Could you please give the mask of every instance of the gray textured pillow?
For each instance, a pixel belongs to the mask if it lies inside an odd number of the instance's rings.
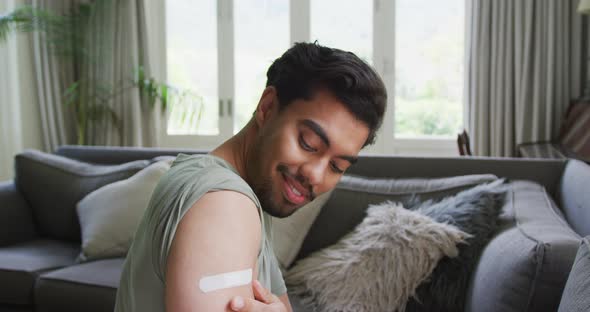
[[[472,236],[466,240],[467,244],[460,244],[459,249],[459,256],[454,258],[443,258],[436,267],[428,281],[420,285],[416,291],[417,295],[408,302],[407,311],[447,311],[451,312],[464,311],[465,301],[470,279],[483,249],[497,229],[500,214],[508,188],[502,179],[494,182],[477,186],[437,202],[431,200],[415,205],[412,209],[432,218],[437,221],[453,225]],[[414,199],[418,202],[419,198]]]
[[[574,264],[567,281],[559,307],[559,312],[586,311],[590,311],[590,236],[583,239],[577,254]]]
[[[437,222],[430,218],[419,213],[404,209],[401,205],[387,202],[380,205],[368,207],[367,216],[354,230],[334,245],[319,251],[300,261],[288,272],[285,277],[291,293],[299,296],[304,304],[318,311],[338,311],[373,312],[403,310],[408,299],[420,283],[426,279],[443,256],[453,257],[458,254],[457,244],[464,241],[468,235],[453,226]]]
[[[29,203],[32,209],[37,229],[41,235],[50,238],[75,242],[80,242],[80,228],[76,212],[76,205],[81,199],[94,190],[103,186],[129,177],[146,167],[150,162],[146,160],[140,160],[118,165],[96,165],[78,161],[64,157],[32,150],[16,155],[15,160],[15,185]]]
[[[99,259],[125,256],[130,246],[139,223],[149,203],[152,193],[161,177],[170,167],[170,163],[162,161],[148,166],[133,176],[125,180],[115,182],[102,187],[89,194],[77,204],[77,210],[82,232],[82,250],[77,261],[86,261]]]
[[[315,251],[319,250],[333,244],[359,224],[365,216],[365,211],[368,205],[381,203],[385,201],[406,202],[418,195],[421,200],[436,199],[441,199],[446,196],[453,195],[461,191],[480,184],[494,181],[498,179],[495,175],[487,174],[480,174],[439,178],[425,178],[381,179],[348,175],[343,177],[330,198],[324,206],[309,231],[297,257],[303,258]],[[342,209],[343,205],[347,209]]]

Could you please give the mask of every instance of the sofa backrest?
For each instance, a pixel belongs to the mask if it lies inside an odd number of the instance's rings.
[[[582,236],[586,236],[590,235],[590,165],[578,160],[570,159],[567,163],[559,185],[558,200],[566,219],[570,225],[576,232]]]
[[[567,160],[551,159],[494,158],[484,157],[409,157],[362,155],[357,163],[348,170],[349,174],[378,178],[443,177],[474,174],[490,174],[511,179],[535,181],[545,187],[550,194],[555,195],[559,185],[560,179],[566,164]],[[193,149],[173,149],[122,147],[86,146],[63,145],[56,151],[58,155],[87,162],[101,164],[119,164],[135,160],[150,159],[158,156],[167,155],[175,156],[179,153],[194,154],[200,154],[207,153],[207,150]]]
[[[327,247],[337,242],[345,235],[353,230],[365,217],[369,205],[381,204],[386,201],[397,202],[408,208],[429,200],[439,200],[480,184],[492,182],[499,179],[494,175],[484,174],[482,175],[469,175],[441,178],[429,178],[425,179],[417,178],[375,179],[349,175],[344,176],[331,195],[329,199],[323,206],[308,232],[298,253],[296,259],[301,259],[316,251]]]
[[[39,234],[44,237],[73,242],[80,242],[80,227],[76,212],[76,204],[89,193],[103,186],[129,177],[150,164],[148,160],[139,160],[117,165],[102,165],[98,166],[51,154],[31,150],[18,154],[15,158],[15,186],[29,204],[32,210],[36,228]]]
[[[536,182],[545,187],[549,194],[555,196],[567,161],[559,159],[534,159],[512,158],[466,157],[408,157],[386,156],[361,156],[357,164],[351,167],[346,173],[377,178],[435,178],[476,174],[491,174],[512,180],[527,180]]]
[[[194,149],[176,149],[154,148],[122,147],[96,146],[63,145],[56,150],[55,154],[73,159],[96,164],[120,164],[137,160],[141,160],[152,159],[159,156],[175,156],[180,153],[191,154],[204,154],[209,151]]]

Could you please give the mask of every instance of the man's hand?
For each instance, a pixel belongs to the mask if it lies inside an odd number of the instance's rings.
[[[239,296],[233,298],[230,303],[231,310],[238,312],[287,312],[288,310],[280,299],[262,286],[256,279],[252,283],[253,291],[255,299],[245,299]]]

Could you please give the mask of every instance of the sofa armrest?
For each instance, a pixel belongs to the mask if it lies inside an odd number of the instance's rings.
[[[580,238],[560,215],[557,205],[541,185],[530,181],[511,181],[511,188],[500,219],[501,229],[485,248],[471,280],[465,311],[484,312],[550,312],[557,311],[565,285],[579,246]]]
[[[563,211],[568,222],[575,231],[582,236],[586,236],[590,235],[590,194],[588,191],[588,186],[590,183],[590,165],[579,160],[570,159],[567,164],[559,186],[559,204]]]
[[[36,237],[36,233],[31,208],[16,188],[12,181],[0,182],[0,246],[16,243],[28,240]]]

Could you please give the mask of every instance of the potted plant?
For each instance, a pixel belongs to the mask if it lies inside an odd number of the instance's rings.
[[[135,68],[124,81],[109,83],[92,76],[79,77],[67,87],[64,93],[64,105],[73,110],[77,131],[77,143],[81,145],[88,144],[88,131],[91,125],[107,121],[113,124],[121,137],[123,122],[112,107],[113,100],[117,97],[132,90],[139,90],[142,99],[141,103],[149,109],[154,109],[157,103],[161,104],[161,113],[165,113],[171,102],[181,102],[200,98],[191,92],[177,89],[146,75],[144,68],[140,65]],[[53,54],[78,69],[100,60],[88,53],[88,39],[90,32],[95,31],[92,18],[102,10],[106,9],[113,2],[105,0],[77,4],[68,14],[60,15],[47,10],[26,6],[20,7],[6,15],[0,15],[0,42],[4,41],[13,32],[40,32],[44,42]],[[200,105],[197,120],[200,119],[202,105]]]

